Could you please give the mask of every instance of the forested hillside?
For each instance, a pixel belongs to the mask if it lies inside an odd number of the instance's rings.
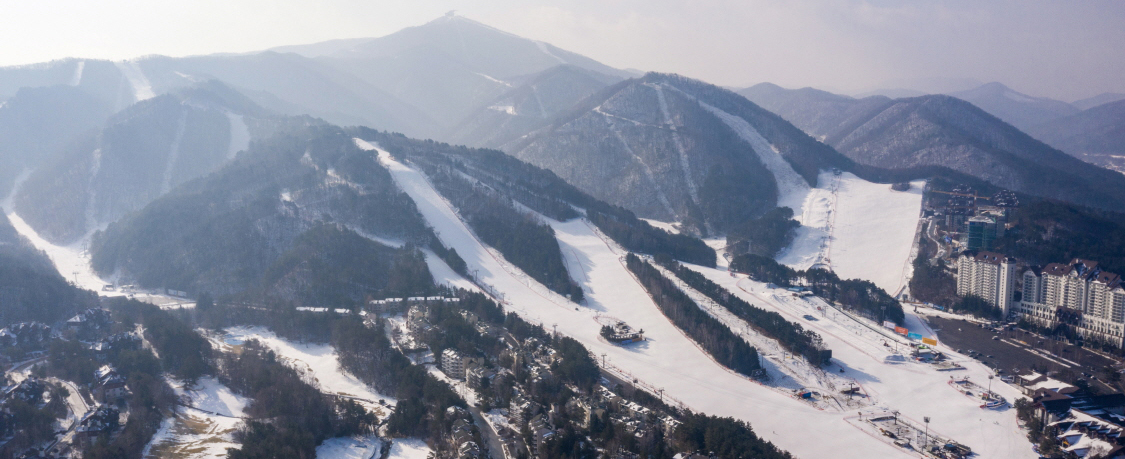
[[[1030,130],[1029,133],[1050,145],[1087,162],[1125,173],[1125,100],[1119,100],[1090,108],[1070,116],[1053,120]]]
[[[216,173],[184,184],[153,203],[96,234],[91,245],[93,267],[102,274],[117,272],[143,286],[173,288],[195,294],[266,294],[277,299],[305,303],[351,305],[361,302],[366,294],[389,293],[408,294],[429,276],[413,246],[441,248],[409,198],[398,190],[388,173],[370,153],[360,150],[340,129],[307,119],[289,119],[286,133],[262,140]],[[386,247],[387,240],[407,244],[401,249]],[[379,237],[380,243],[365,236]]]

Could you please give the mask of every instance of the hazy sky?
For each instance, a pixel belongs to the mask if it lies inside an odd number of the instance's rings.
[[[434,19],[449,10],[508,31],[587,55],[614,67],[675,72],[723,85],[744,86],[768,80],[786,87],[812,86],[851,94],[877,88],[935,86],[950,80],[1001,81],[1019,91],[1070,101],[1108,91],[1125,92],[1125,1],[967,0],[963,1],[819,0],[585,0],[563,1],[523,0],[315,0],[108,0],[32,1],[0,0],[0,65],[24,64],[71,56],[120,59],[149,54],[181,55],[246,51],[339,38],[380,36]]]

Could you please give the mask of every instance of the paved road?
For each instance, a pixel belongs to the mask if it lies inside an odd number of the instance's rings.
[[[489,423],[485,422],[479,408],[470,405],[469,410],[475,422],[479,427],[489,450],[489,455],[495,459],[504,459],[503,449],[499,437]]]

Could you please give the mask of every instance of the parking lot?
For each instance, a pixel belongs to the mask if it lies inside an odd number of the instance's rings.
[[[1086,374],[1087,379],[1094,379],[1100,375],[1103,367],[1118,363],[1113,360],[1079,347],[1041,337],[1032,333],[1017,329],[995,332],[968,321],[929,316],[928,321],[937,333],[942,343],[957,350],[966,355],[973,350],[973,357],[991,367],[1003,370],[1005,375],[1010,374],[1014,371],[1032,370],[1043,371],[1071,371],[1078,375]]]

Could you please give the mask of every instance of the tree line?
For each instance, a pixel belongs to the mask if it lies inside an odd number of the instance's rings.
[[[663,276],[660,271],[647,262],[630,253],[626,258],[626,265],[636,276],[662,312],[681,330],[721,364],[747,376],[757,376],[761,368],[757,351],[744,340],[735,334],[725,325],[705,312],[670,280]]]
[[[552,290],[568,297],[577,303],[584,299],[582,288],[570,278],[559,245],[552,228],[535,217],[516,209],[510,199],[483,185],[476,184],[461,176],[459,172],[445,168],[427,167],[426,172],[437,190],[455,205],[465,220],[485,243],[497,249],[508,260],[532,277]]]
[[[676,275],[679,279],[744,320],[762,334],[778,341],[781,346],[790,352],[802,356],[814,366],[820,366],[827,363],[824,345],[821,336],[810,330],[804,330],[800,325],[784,319],[779,313],[762,309],[748,303],[707,278],[700,273],[685,267],[669,257],[657,256],[653,260]]]
[[[835,273],[821,269],[811,269],[804,271],[798,271],[783,265],[768,257],[750,254],[744,254],[735,257],[730,264],[731,270],[748,275],[757,281],[772,283],[782,287],[804,286],[816,295],[829,301],[834,301],[873,320],[880,321],[891,321],[900,325],[905,321],[905,314],[899,302],[870,281],[859,279],[842,280]]]
[[[286,457],[315,459],[317,445],[327,438],[372,433],[376,425],[375,417],[354,401],[326,395],[305,381],[297,371],[281,362],[274,352],[255,340],[242,343],[239,353],[224,353],[218,364],[220,379],[235,392],[253,398],[245,413],[251,417],[236,433],[235,439],[242,444],[239,448],[229,450],[228,458],[237,459]]]

